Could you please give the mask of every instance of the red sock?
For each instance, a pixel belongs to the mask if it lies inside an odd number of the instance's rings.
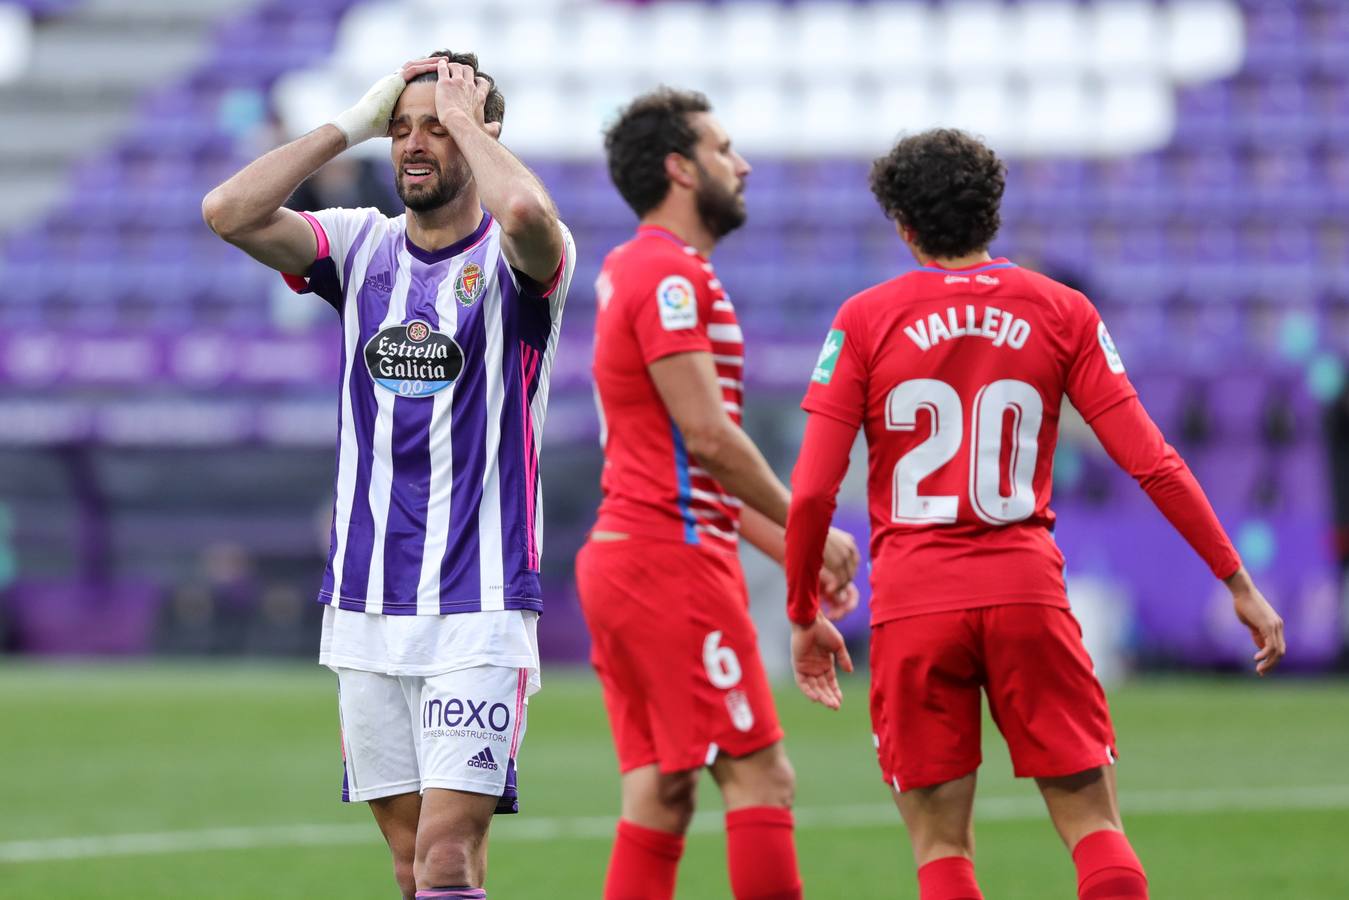
[[[736,900],[799,900],[803,895],[794,842],[793,817],[789,809],[777,807],[752,807],[728,811],[725,816],[729,870],[732,892]]]
[[[917,872],[921,900],[984,900],[975,878],[973,862],[964,856],[952,856],[933,860],[920,867]]]
[[[604,893],[605,900],[669,900],[674,894],[678,864],[683,852],[685,840],[683,835],[648,828],[620,819],[607,874]]]
[[[1094,832],[1081,839],[1073,850],[1072,855],[1078,874],[1078,900],[1148,900],[1147,879],[1142,866],[1128,840],[1122,832],[1107,829]]]

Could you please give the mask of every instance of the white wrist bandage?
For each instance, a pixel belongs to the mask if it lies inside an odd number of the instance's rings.
[[[397,72],[383,77],[374,84],[357,103],[334,118],[331,122],[346,136],[348,148],[369,139],[386,135],[393,109],[405,85],[402,75]]]

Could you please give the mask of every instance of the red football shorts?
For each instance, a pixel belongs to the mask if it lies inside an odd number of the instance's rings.
[[[871,644],[871,714],[883,779],[900,791],[940,784],[968,775],[980,766],[981,689],[987,693],[991,713],[1008,746],[1016,777],[1061,777],[1115,762],[1115,737],[1103,691],[1082,641],[1080,626],[1069,610],[1048,605],[1014,604],[914,616],[888,621],[873,628]]]
[[[737,556],[680,542],[632,539],[588,542],[577,556],[576,575],[581,606],[592,638],[591,660],[601,682],[621,772],[655,763],[666,773],[708,766],[720,752],[735,758],[765,748],[783,737],[757,646],[756,632],[748,611],[748,596]]]

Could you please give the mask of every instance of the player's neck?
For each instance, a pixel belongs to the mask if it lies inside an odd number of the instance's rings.
[[[482,221],[483,213],[475,190],[466,190],[454,201],[431,210],[421,211],[407,210],[406,228],[408,239],[417,247],[428,252],[434,252],[450,246],[473,233]]]
[[[915,251],[914,255],[921,266],[933,266],[948,269],[958,269],[969,268],[992,260],[991,256],[986,249],[978,252],[957,257],[930,257]]]
[[[703,224],[695,209],[691,209],[686,211],[662,207],[648,213],[639,223],[644,226],[655,226],[670,232],[687,244],[694,247],[704,258],[710,257],[717,240]]]

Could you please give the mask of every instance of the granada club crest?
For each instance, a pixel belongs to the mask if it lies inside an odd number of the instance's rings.
[[[472,305],[481,295],[485,287],[485,278],[482,269],[475,263],[470,261],[463,266],[458,275],[454,284],[454,294],[461,305],[467,307]]]

